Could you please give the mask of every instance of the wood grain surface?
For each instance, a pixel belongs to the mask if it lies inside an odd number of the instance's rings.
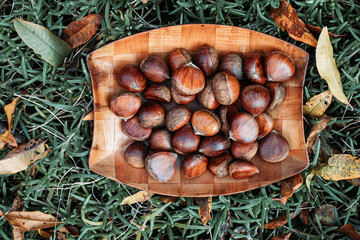
[[[238,27],[218,25],[196,24],[189,24],[162,28],[137,34],[115,41],[95,51],[88,55],[87,62],[91,77],[95,109],[93,141],[89,159],[89,165],[91,170],[106,177],[116,180],[133,187],[165,195],[191,197],[224,195],[246,191],[270,184],[292,176],[304,170],[309,164],[305,143],[302,117],[303,87],[308,61],[308,53],[300,48],[279,39],[254,31]],[[194,179],[186,179],[180,171],[180,159],[178,163],[177,172],[172,180],[167,183],[160,183],[148,175],[145,169],[136,169],[127,164],[123,157],[125,149],[132,141],[121,130],[121,120],[110,111],[109,104],[111,99],[123,91],[116,79],[116,75],[122,66],[129,64],[139,65],[142,59],[150,54],[165,57],[173,50],[181,47],[193,52],[203,44],[208,44],[214,47],[220,56],[232,52],[238,53],[243,59],[248,53],[257,52],[265,55],[276,49],[287,54],[295,61],[296,71],[292,79],[284,83],[286,90],[286,97],[284,103],[278,108],[270,112],[275,120],[275,129],[289,141],[290,147],[290,154],[284,161],[277,163],[268,163],[256,155],[251,161],[259,168],[259,174],[245,180],[234,180],[229,177],[217,178],[208,170],[204,175]]]

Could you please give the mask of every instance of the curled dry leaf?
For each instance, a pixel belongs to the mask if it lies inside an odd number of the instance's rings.
[[[311,129],[308,137],[306,143],[306,147],[309,154],[311,150],[311,149],[318,137],[318,135],[317,134],[324,130],[326,127],[329,121],[333,119],[334,118],[328,117],[328,116],[324,114],[319,120],[319,123],[315,124]]]
[[[131,196],[125,198],[120,204],[121,205],[127,205],[139,202],[143,202],[146,201],[152,197],[155,194],[150,192],[144,191],[140,191],[135,194]]]
[[[351,224],[347,224],[343,226],[339,229],[339,233],[340,232],[347,235],[351,240],[360,240],[360,234],[356,231],[355,227]]]
[[[301,187],[303,183],[303,179],[300,173],[299,174],[281,181],[281,194],[282,198],[280,199],[273,199],[279,201],[285,205],[287,201],[291,196],[292,198],[293,193]]]
[[[316,52],[316,65],[320,75],[324,79],[325,79],[329,86],[331,93],[341,102],[348,105],[351,109],[353,109],[343,91],[343,89],[339,71],[336,65],[335,60],[333,56],[333,48],[331,44],[329,36],[327,27],[324,27],[319,37],[319,41],[317,45]]]
[[[0,136],[0,149],[4,147],[7,144],[13,147],[17,147],[18,145],[15,138],[11,133],[9,130],[7,130],[1,135]]]
[[[77,21],[71,22],[68,26],[67,24],[67,28],[63,30],[62,37],[72,48],[75,48],[89,41],[93,35],[95,35],[96,32],[101,22],[101,15],[97,14],[91,14]]]
[[[324,92],[314,96],[308,100],[304,106],[303,107],[303,111],[304,115],[308,116],[314,119],[323,115],[330,105],[332,100],[332,94],[330,90],[328,90]]]
[[[93,110],[83,118],[82,121],[89,121],[94,120],[94,110]]]
[[[306,28],[305,24],[302,20],[298,18],[298,14],[295,9],[291,5],[291,4],[284,0],[281,0],[279,8],[273,8],[271,7],[269,11],[270,15],[274,20],[277,26],[284,32],[285,30],[288,32],[289,36],[298,41],[301,41],[309,45],[316,47],[317,41],[310,31]]]
[[[199,198],[195,198],[197,203],[199,204],[199,210],[198,212],[201,220],[204,225],[206,225],[207,221],[211,219],[212,198],[213,197],[201,197]]]
[[[4,147],[7,144],[11,146],[16,147],[18,146],[14,136],[11,134],[12,124],[12,119],[14,112],[15,114],[16,105],[19,99],[19,97],[16,97],[11,103],[6,105],[4,108],[5,113],[6,113],[8,124],[8,130],[6,131],[1,135],[0,136],[0,149]]]
[[[282,215],[274,219],[268,223],[264,224],[264,229],[274,229],[278,227],[280,227],[284,226],[288,221],[286,213],[285,215]],[[309,203],[305,202],[303,203],[302,203],[300,208],[299,211],[295,212],[297,213],[295,215],[294,212],[291,212],[290,215],[291,219],[295,218],[296,216],[300,214],[305,206]]]
[[[311,25],[312,24],[306,24],[306,26],[310,31],[318,33],[321,33],[322,29],[320,27]],[[343,35],[336,35],[330,32],[329,31],[329,36],[336,38],[337,37],[341,37],[346,35],[347,34]]]
[[[289,240],[292,233],[297,232],[299,231],[295,230],[292,230],[294,231],[291,231],[287,233],[279,235],[272,237],[272,240]]]

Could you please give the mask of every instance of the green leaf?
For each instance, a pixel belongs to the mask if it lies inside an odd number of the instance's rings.
[[[46,28],[37,24],[36,24],[16,18],[15,18],[14,22],[14,26],[16,31],[24,42],[38,54],[40,54],[43,59],[53,66],[57,67],[61,65],[66,57],[70,55],[73,49],[64,41],[52,33]]]

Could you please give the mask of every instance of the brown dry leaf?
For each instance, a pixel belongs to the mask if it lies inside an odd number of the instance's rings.
[[[0,136],[0,149],[4,147],[7,144],[13,147],[17,147],[18,145],[15,138],[11,133],[9,130],[7,130],[1,135]]]
[[[297,230],[293,230],[293,231],[288,232],[290,233],[284,233],[286,234],[279,235],[272,237],[272,240],[289,240],[292,233],[297,232],[298,232]]]
[[[64,234],[60,232],[58,232],[57,235],[57,239],[60,240],[67,240],[65,234]]]
[[[348,179],[347,181],[353,185],[356,186],[360,186],[360,178],[356,178],[354,179]]]
[[[0,149],[4,147],[7,144],[13,147],[17,147],[18,145],[14,137],[11,133],[12,125],[13,127],[12,120],[13,114],[14,114],[16,109],[16,105],[19,99],[19,97],[16,97],[11,103],[6,105],[4,108],[5,113],[6,113],[8,124],[8,130],[6,131],[1,135],[0,136]]]
[[[286,215],[282,215],[274,219],[268,223],[267,222],[264,226],[264,229],[275,229],[275,228],[283,226],[288,222],[287,215],[285,214]],[[293,219],[301,213],[304,207],[305,207],[309,204],[307,202],[303,202],[300,207],[299,212],[298,210],[296,214],[295,215],[292,211],[290,214],[291,219]]]
[[[38,232],[40,236],[45,238],[49,239],[55,235],[50,233],[50,232],[39,229]]]
[[[280,199],[275,199],[273,200],[278,200],[285,205],[287,201],[291,196],[292,198],[293,193],[301,187],[303,183],[303,179],[301,175],[302,174],[298,174],[294,176],[281,181],[281,194],[282,198]]]
[[[15,198],[12,205],[11,211],[22,211],[23,207],[23,200],[19,194],[15,197]],[[13,227],[13,234],[14,240],[24,240],[24,231],[17,227]]]
[[[95,35],[96,32],[101,22],[101,15],[97,14],[91,14],[77,21],[72,22],[68,25],[66,29],[64,29],[61,38],[66,41],[73,49],[89,41],[93,35]]]
[[[320,27],[311,25],[312,24],[306,24],[306,26],[310,31],[318,33],[321,33],[322,29]],[[330,32],[329,31],[329,36],[336,38],[337,37],[341,37],[346,35],[336,35]]]
[[[324,162],[327,162],[328,159],[335,154],[340,154],[341,152],[336,149],[333,148],[329,145],[331,144],[327,142],[330,152],[330,154],[323,144],[320,144],[319,159]],[[318,137],[317,139],[312,147],[312,151],[315,155],[316,153],[318,141],[320,141],[320,139]]]
[[[360,177],[360,159],[351,155],[347,154],[335,154],[328,160],[328,164],[321,164],[313,169],[310,174],[317,175],[327,180],[331,180],[335,181],[342,180],[358,178]]]
[[[332,100],[332,96],[333,96],[330,90],[328,90],[324,92],[314,96],[309,99],[303,107],[303,111],[304,115],[308,116],[314,119],[323,115],[330,105]]]
[[[301,41],[309,45],[316,47],[317,45],[317,41],[310,31],[306,28],[305,24],[302,20],[298,18],[298,14],[295,9],[291,5],[291,4],[284,0],[281,0],[279,8],[270,8],[269,13],[274,20],[276,24],[283,32],[287,29],[289,36],[298,41]]]
[[[33,163],[40,159],[45,157],[50,151],[49,147],[45,143],[45,141],[40,140],[36,141],[32,139],[28,143],[24,144],[17,148],[15,148],[7,154],[6,158],[0,160],[0,174],[13,174],[25,170]]]
[[[200,198],[195,198],[196,202],[199,204],[199,208],[198,212],[201,220],[204,225],[206,225],[207,221],[211,219],[212,198],[213,197],[202,197]]]
[[[158,199],[164,203],[167,203],[172,202],[170,203],[175,203],[177,202],[179,198],[178,197],[168,196],[163,196]]]
[[[94,120],[94,110],[93,110],[83,118],[82,121],[87,121]]]
[[[312,147],[315,143],[316,139],[317,141],[318,136],[317,134],[324,130],[326,127],[329,121],[334,119],[324,114],[319,120],[320,122],[314,125],[311,130],[307,139],[306,144],[307,151],[310,152]]]
[[[319,73],[322,78],[325,79],[329,86],[330,91],[339,101],[348,105],[353,111],[353,109],[343,91],[343,89],[339,71],[336,65],[335,60],[333,56],[333,48],[329,36],[327,27],[324,27],[319,37],[319,40],[316,49],[316,65]]]
[[[308,209],[304,209],[299,215],[299,218],[304,225],[309,225],[309,211]]]
[[[360,234],[356,231],[355,227],[351,224],[347,224],[345,225],[339,229],[339,233],[340,232],[347,235],[351,240],[360,240]]]
[[[150,192],[144,191],[140,191],[135,194],[131,196],[125,198],[120,204],[121,205],[127,205],[139,202],[143,202],[146,201],[152,197],[155,194]]]
[[[11,132],[12,126],[12,117],[15,112],[17,101],[18,103],[19,97],[17,97],[9,104],[7,104],[4,108],[5,113],[6,113],[8,124],[8,130],[10,130]]]

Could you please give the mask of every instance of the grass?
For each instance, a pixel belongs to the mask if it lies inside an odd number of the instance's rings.
[[[0,0],[0,77],[0,119],[6,126],[6,118],[3,107],[28,88],[27,93],[21,97],[14,118],[13,132],[21,142],[25,142],[32,138],[47,139],[52,151],[47,157],[38,162],[34,177],[27,171],[0,177],[0,211],[8,211],[17,192],[24,198],[24,210],[33,211],[38,210],[55,216],[80,230],[81,234],[77,239],[208,239],[242,238],[246,235],[256,239],[269,239],[273,236],[295,229],[300,231],[292,234],[292,239],[348,239],[335,230],[350,222],[360,231],[359,203],[360,189],[344,181],[332,182],[314,176],[309,193],[304,184],[288,202],[286,206],[271,199],[280,197],[280,183],[244,193],[213,198],[212,218],[207,226],[203,226],[197,213],[198,207],[192,198],[180,198],[175,204],[165,204],[158,199],[162,196],[156,195],[147,202],[130,206],[119,206],[122,199],[138,191],[119,183],[108,180],[89,171],[87,161],[92,138],[92,122],[80,120],[93,109],[91,84],[85,62],[86,54],[75,51],[72,56],[79,54],[79,67],[74,71],[65,71],[64,67],[52,68],[23,43],[14,30],[11,20],[17,17],[48,27],[52,32],[60,36],[63,28],[72,21],[92,13],[102,13],[101,33],[95,43],[96,48],[125,36],[164,26],[191,23],[213,23],[239,26],[259,31],[283,39],[308,51],[310,59],[304,90],[305,96],[304,102],[312,96],[327,89],[327,84],[320,77],[316,69],[314,48],[291,39],[287,34],[280,31],[266,11],[270,5],[276,6],[279,2],[262,0],[252,1],[203,1],[199,0],[181,1],[149,1],[145,5],[139,1],[63,0],[51,0],[15,1]],[[355,156],[359,156],[360,108],[359,80],[360,50],[360,2],[352,0],[290,1],[299,13],[299,17],[307,23],[322,27],[327,25],[332,33],[346,36],[331,39],[334,49],[334,56],[339,68],[345,93],[351,101],[354,111],[350,111],[346,106],[334,100],[326,114],[336,118],[327,129],[320,134],[321,144]],[[298,218],[289,221],[284,227],[273,230],[263,230],[263,225],[278,216],[298,209],[303,202],[308,202],[311,216],[309,225],[302,224]],[[334,226],[325,226],[312,217],[315,209],[324,204],[332,204],[337,208]],[[0,221],[0,239],[12,239],[11,227],[3,217]],[[311,165],[303,174],[304,178],[319,160],[319,146],[316,154],[310,154]],[[317,120],[305,119],[305,133],[308,134],[311,127]],[[40,239],[37,232],[25,233],[25,239]],[[0,157],[4,157],[10,148],[0,149]],[[145,225],[145,231],[140,231],[133,222],[140,226]],[[180,201],[187,201],[183,206]]]

